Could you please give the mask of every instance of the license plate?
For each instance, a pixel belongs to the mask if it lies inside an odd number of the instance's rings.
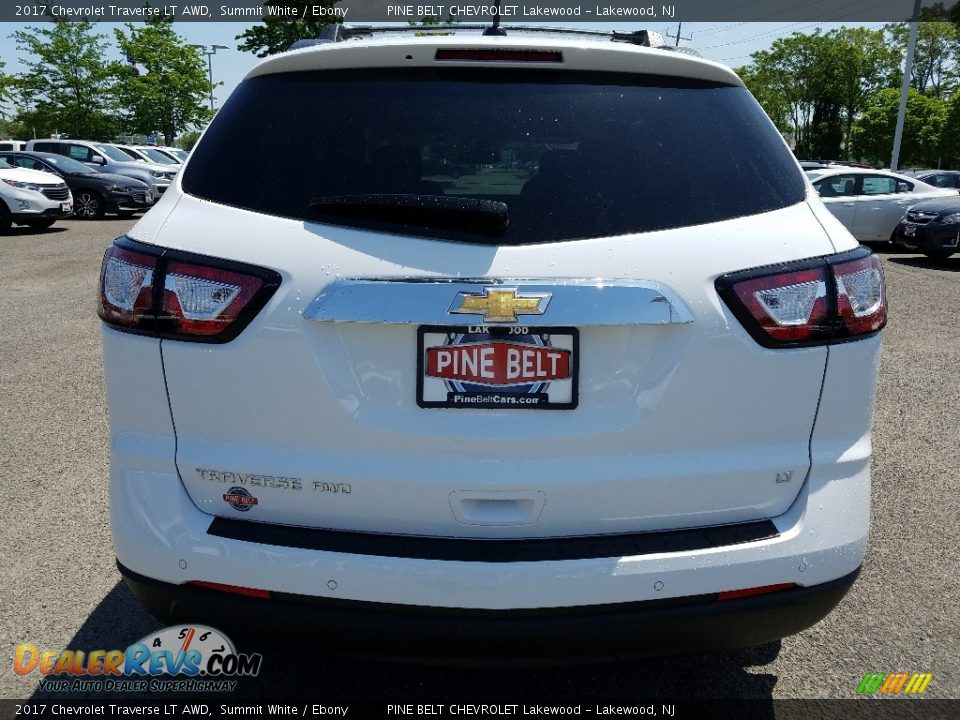
[[[904,226],[904,235],[910,237],[914,237],[916,233],[916,228],[911,226]]]
[[[64,203],[61,203],[61,211],[64,212],[70,212],[72,209],[72,204],[68,202]]]
[[[570,327],[479,326],[423,326],[418,329],[417,402],[421,408],[498,409],[575,409],[578,403],[578,329]]]

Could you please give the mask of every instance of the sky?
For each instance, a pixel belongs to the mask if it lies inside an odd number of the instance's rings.
[[[704,57],[735,67],[749,63],[751,53],[768,48],[775,39],[797,32],[811,33],[818,27],[828,30],[843,24],[804,21],[787,23],[767,22],[684,23],[680,31],[682,37],[681,44],[698,50]],[[217,51],[212,60],[213,82],[222,83],[214,92],[215,107],[219,107],[245,75],[259,61],[253,54],[236,50],[236,36],[251,25],[247,23],[208,22],[204,23],[177,22],[175,28],[189,44],[226,45],[230,49]],[[14,74],[22,69],[21,56],[10,34],[24,26],[16,23],[0,23],[0,59],[6,63],[5,72]],[[636,25],[625,23],[577,23],[570,26],[608,31],[615,30],[627,32],[640,29],[653,30],[665,35],[677,35],[677,23],[651,23]],[[98,23],[96,27],[113,42],[112,28],[122,26],[117,23]],[[863,27],[880,28],[883,23],[865,23]],[[671,43],[675,42],[673,38],[665,38]]]

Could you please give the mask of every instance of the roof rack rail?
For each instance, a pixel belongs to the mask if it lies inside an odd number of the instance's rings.
[[[509,32],[574,35],[608,39],[612,41],[672,51],[681,51],[689,54],[700,55],[696,51],[686,48],[681,48],[668,45],[661,34],[655,31],[641,30],[630,32],[593,30],[535,25],[497,26],[495,33],[487,33],[491,26],[483,24],[444,24],[417,26],[406,25],[388,26],[377,26],[363,25],[351,26],[340,23],[334,23],[324,27],[318,38],[296,41],[290,48],[291,50],[323,44],[339,42],[362,37],[396,33],[413,33],[422,35],[445,34],[461,31],[481,31],[485,34],[505,35]]]

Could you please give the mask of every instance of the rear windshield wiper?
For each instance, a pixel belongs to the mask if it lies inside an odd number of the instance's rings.
[[[495,236],[503,235],[509,221],[507,204],[496,201],[427,194],[394,194],[364,193],[344,195],[324,195],[312,200],[309,207],[320,215],[335,218],[358,220],[366,219],[377,222]]]

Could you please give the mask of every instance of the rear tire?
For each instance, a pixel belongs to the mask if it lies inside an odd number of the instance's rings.
[[[955,251],[943,250],[929,250],[927,251],[923,251],[923,254],[927,257],[933,260],[939,261],[943,261],[947,259],[953,255]]]
[[[41,219],[33,219],[25,221],[25,224],[29,227],[35,229],[45,229],[51,227],[56,220],[52,218],[43,218]]]
[[[8,209],[4,202],[0,199],[0,234],[5,234],[9,232],[12,224],[12,218]]]
[[[105,209],[103,199],[95,192],[88,190],[82,190],[75,198],[75,205],[74,212],[75,216],[85,220],[98,220],[104,218]]]

